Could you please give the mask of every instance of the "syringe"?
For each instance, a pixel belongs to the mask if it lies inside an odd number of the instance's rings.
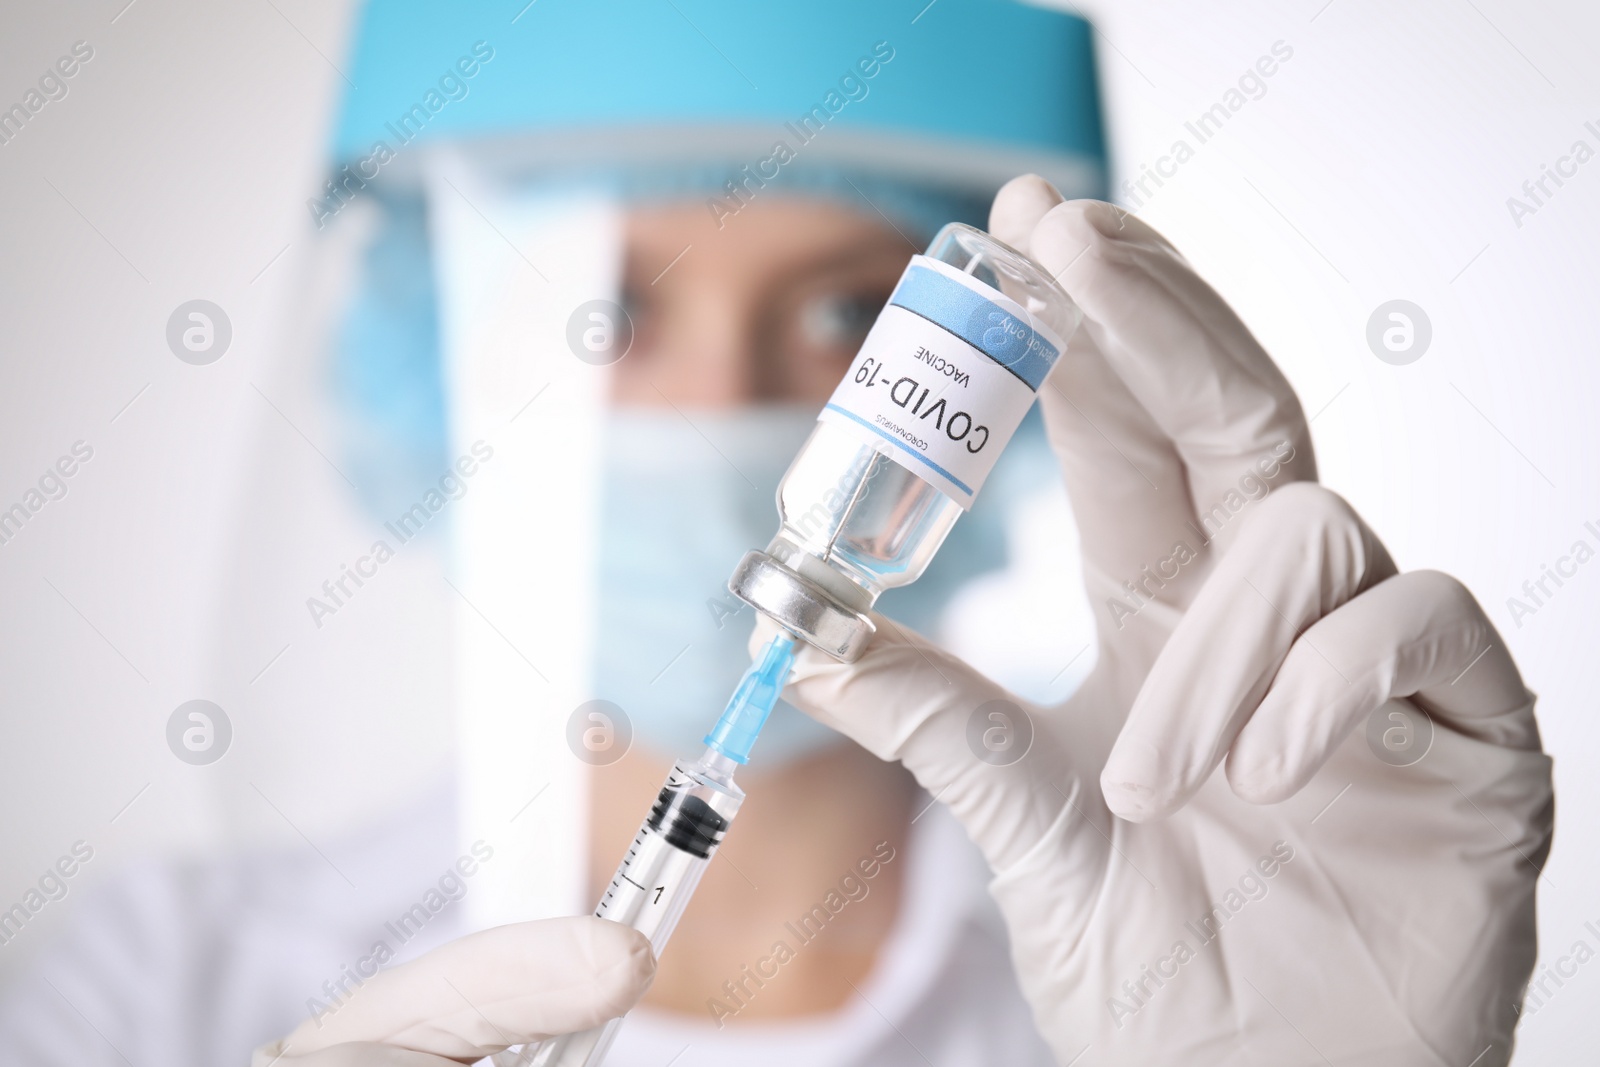
[[[786,682],[795,657],[795,638],[784,632],[768,643],[742,678],[727,707],[706,739],[707,749],[696,761],[677,761],[594,912],[595,916],[629,925],[647,936],[658,959],[745,796],[733,780],[734,769],[748,761],[749,753]],[[553,1037],[536,1044],[507,1050],[492,1058],[497,1067],[584,1067],[601,1063],[623,1020],[619,1018],[592,1030]]]

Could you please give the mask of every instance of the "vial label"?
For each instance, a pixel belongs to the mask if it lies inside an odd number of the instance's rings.
[[[970,506],[1064,347],[1059,337],[1009,298],[946,263],[915,255],[852,365],[818,419],[855,430],[881,452],[941,490],[965,509]]]

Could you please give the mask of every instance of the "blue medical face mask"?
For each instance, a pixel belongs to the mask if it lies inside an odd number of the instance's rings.
[[[777,526],[775,488],[815,423],[815,406],[765,406],[718,413],[633,408],[610,411],[604,428],[598,564],[598,628],[591,686],[596,696],[619,705],[630,719],[636,742],[666,758],[696,753],[750,660],[747,645],[755,613],[728,593],[725,582],[744,552],[767,545]],[[933,634],[941,613],[957,590],[973,577],[1004,567],[1006,515],[1032,478],[1029,453],[1048,454],[1034,417],[1013,440],[976,506],[955,527],[938,558],[918,583],[884,594],[878,608],[903,624]],[[841,736],[780,701],[754,750],[753,767],[781,765],[841,741]]]
[[[726,580],[745,551],[767,544],[777,523],[774,501],[777,484],[816,421],[814,407],[769,406],[722,413],[647,409],[617,409],[609,414],[604,429],[598,568],[598,625],[593,680],[594,693],[619,705],[630,719],[636,740],[659,755],[674,758],[696,753],[750,661],[747,646],[755,614],[726,591]],[[781,702],[756,745],[753,764],[767,767],[792,760],[842,740],[839,735]]]

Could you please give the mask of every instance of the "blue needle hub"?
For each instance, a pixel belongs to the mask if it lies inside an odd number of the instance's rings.
[[[795,637],[784,631],[767,644],[741,679],[726,708],[705,741],[710,748],[740,764],[746,764],[752,747],[782,692],[796,657]]]

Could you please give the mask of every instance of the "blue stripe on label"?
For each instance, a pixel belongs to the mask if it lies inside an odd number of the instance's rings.
[[[827,403],[825,408],[848,418],[893,444],[935,471],[970,497],[974,495],[973,490],[954,476],[946,469],[930,460],[920,452],[912,448],[903,441],[857,415],[832,403]]]
[[[1059,351],[1027,323],[998,304],[929,268],[913,264],[906,271],[889,301],[942,327],[981,351],[1014,374],[1037,392],[1059,356]]]

